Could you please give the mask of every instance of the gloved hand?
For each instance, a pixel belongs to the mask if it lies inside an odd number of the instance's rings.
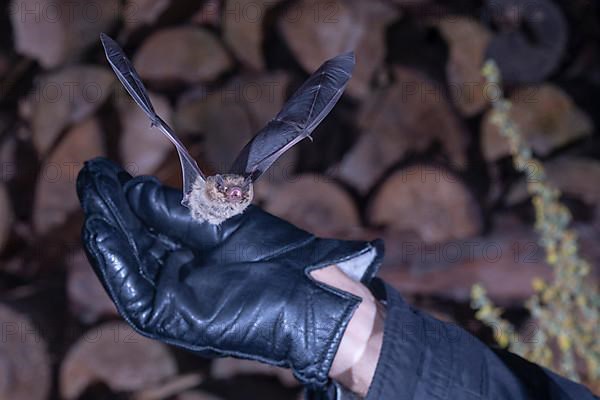
[[[77,189],[85,215],[83,242],[90,261],[121,315],[142,335],[185,348],[206,356],[231,356],[256,360],[274,365],[290,367],[299,380],[310,387],[319,388],[328,382],[328,373],[347,324],[360,301],[359,297],[314,280],[308,272],[335,264],[354,279],[368,283],[379,266],[383,251],[381,242],[344,241],[318,238],[254,206],[218,226],[195,222],[181,203],[181,191],[165,187],[152,177],[131,177],[127,172],[105,158],[88,161],[78,176]]]

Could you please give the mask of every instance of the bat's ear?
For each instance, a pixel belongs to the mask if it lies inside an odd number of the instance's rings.
[[[222,176],[218,174],[216,175],[215,176],[215,181],[218,187],[223,187],[225,186],[225,182]]]

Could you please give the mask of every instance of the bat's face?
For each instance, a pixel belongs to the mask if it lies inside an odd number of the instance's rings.
[[[207,178],[207,194],[215,200],[233,204],[240,204],[249,203],[252,199],[252,184],[250,180],[239,175],[231,174],[218,174]]]
[[[197,179],[189,196],[188,203],[193,218],[199,221],[207,221],[212,224],[218,224],[233,216],[240,214],[251,203],[253,196],[253,187],[250,179],[246,179],[242,176],[234,174],[208,176],[205,181],[202,177]]]

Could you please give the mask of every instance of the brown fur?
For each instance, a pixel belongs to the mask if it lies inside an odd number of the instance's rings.
[[[189,205],[192,217],[196,220],[203,222],[205,221],[215,225],[219,224],[227,219],[243,212],[251,202],[253,198],[253,184],[247,185],[247,189],[242,191],[243,195],[241,201],[237,202],[233,202],[229,200],[224,190],[220,190],[217,181],[217,176],[208,176],[205,182],[202,178],[198,178],[194,184],[189,197]],[[227,187],[235,186],[244,187],[244,177],[238,175],[226,174],[220,176]]]

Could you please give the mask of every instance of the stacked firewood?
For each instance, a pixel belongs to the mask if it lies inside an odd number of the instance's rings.
[[[541,0],[522,6],[514,0],[494,0],[450,2],[431,0],[210,0],[191,2],[130,0],[120,1],[13,0],[4,13],[5,40],[0,41],[0,316],[4,340],[0,344],[0,399],[229,399],[296,398],[301,388],[288,371],[230,359],[206,361],[139,336],[124,324],[91,270],[79,240],[82,218],[75,190],[76,175],[87,159],[104,155],[123,165],[132,175],[152,174],[171,186],[182,186],[178,159],[172,145],[154,128],[117,82],[104,57],[99,40],[100,31],[108,33],[122,45],[148,87],[157,113],[172,126],[205,172],[224,171],[244,144],[277,112],[296,87],[327,58],[353,49],[358,63],[343,98],[314,133],[314,141],[305,141],[285,154],[256,185],[255,202],[268,211],[318,235],[351,239],[385,238],[386,256],[380,275],[401,290],[408,300],[443,319],[459,322],[486,340],[491,334],[474,318],[468,302],[472,284],[483,283],[490,297],[527,329],[523,303],[532,293],[531,279],[552,275],[531,225],[534,216],[523,177],[513,169],[508,144],[491,120],[490,103],[496,92],[479,73],[484,59],[496,59],[506,81],[505,90],[513,105],[511,114],[573,214],[582,254],[597,269],[592,275],[597,281],[600,252],[595,240],[600,233],[600,145],[597,129],[600,92],[597,5],[585,0],[557,1]]]

